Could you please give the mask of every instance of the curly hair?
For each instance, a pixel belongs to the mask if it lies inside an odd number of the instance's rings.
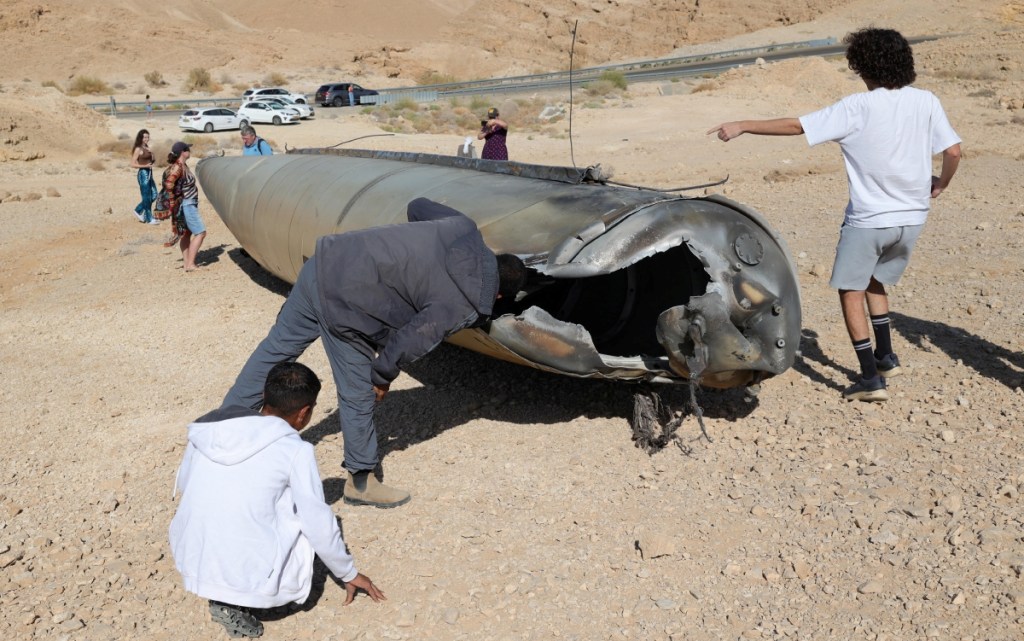
[[[916,78],[912,51],[909,43],[899,32],[889,29],[865,28],[847,35],[842,42],[847,46],[846,56],[849,68],[859,75],[862,79],[870,81],[888,89],[897,89],[911,84]]]

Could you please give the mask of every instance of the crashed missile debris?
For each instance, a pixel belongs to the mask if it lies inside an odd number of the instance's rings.
[[[195,169],[206,196],[242,247],[266,270],[293,284],[319,236],[405,221],[407,202],[422,196],[464,212],[477,223],[491,250],[518,254],[532,270],[528,285],[516,300],[498,300],[491,323],[483,328],[463,330],[448,341],[492,357],[568,376],[655,383],[690,383],[716,388],[752,387],[792,366],[800,343],[801,307],[795,265],[782,239],[757,211],[720,196],[686,197],[653,190],[617,187],[603,181],[599,168],[574,169],[400,152],[301,148],[269,157],[215,157],[201,160]]]

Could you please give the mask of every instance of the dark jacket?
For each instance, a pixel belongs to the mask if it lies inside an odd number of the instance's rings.
[[[320,301],[329,332],[377,356],[373,363],[372,382],[378,385],[390,383],[404,366],[427,353],[449,335],[478,323],[491,314],[498,290],[497,262],[494,254],[485,244],[476,224],[460,212],[423,197],[409,203],[407,213],[409,223],[373,228],[323,237],[318,240],[315,255]]]

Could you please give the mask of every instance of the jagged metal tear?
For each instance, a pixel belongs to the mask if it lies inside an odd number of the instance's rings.
[[[492,250],[520,255],[534,271],[522,299],[499,302],[494,319],[485,329],[467,330],[450,337],[451,342],[500,359],[566,375],[635,381],[684,382],[696,374],[704,385],[724,387],[753,384],[792,366],[799,340],[800,302],[795,268],[783,241],[757,212],[722,197],[688,198],[603,185],[598,172],[407,153],[316,149],[266,157],[222,157],[201,160],[196,170],[205,193],[234,236],[255,260],[276,275],[292,283],[321,235],[405,221],[405,204],[420,195],[450,206],[474,218]]]

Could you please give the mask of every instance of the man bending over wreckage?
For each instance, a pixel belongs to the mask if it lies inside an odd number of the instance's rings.
[[[381,483],[373,473],[379,462],[377,438],[373,417],[374,404],[382,400],[401,368],[426,354],[452,333],[486,323],[497,297],[514,297],[526,282],[526,266],[512,254],[495,255],[485,244],[475,222],[456,210],[421,197],[407,205],[408,223],[360,230],[319,238],[314,255],[304,265],[268,336],[257,346],[222,404],[256,408],[261,403],[261,382],[276,363],[294,361],[317,337],[322,340],[337,386],[341,427],[344,439],[344,468],[350,473],[343,492],[345,503],[390,508],[409,502],[410,493]]]

